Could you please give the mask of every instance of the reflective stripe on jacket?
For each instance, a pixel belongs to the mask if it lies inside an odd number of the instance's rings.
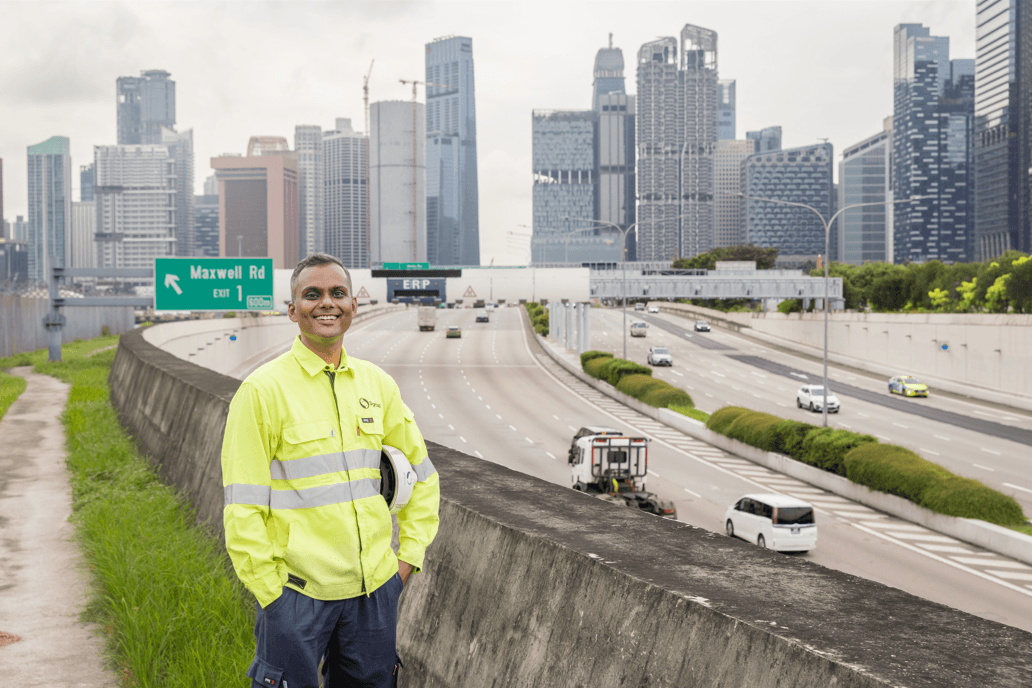
[[[225,495],[224,520],[227,549],[240,579],[264,608],[280,596],[284,584],[318,600],[338,600],[370,593],[396,574],[398,557],[420,570],[425,552],[438,528],[439,482],[419,430],[393,379],[373,364],[343,355],[336,371],[296,338],[291,350],[259,368],[242,383],[230,405],[222,451],[222,466]],[[397,558],[391,548],[392,520],[385,501],[379,494],[379,457],[382,444],[399,448],[409,460],[418,476],[411,499],[399,514],[400,546]]]

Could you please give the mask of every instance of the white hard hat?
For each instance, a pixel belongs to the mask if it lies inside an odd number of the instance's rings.
[[[397,514],[407,503],[411,497],[417,477],[415,471],[404,454],[396,448],[384,445],[382,448],[380,462],[381,480],[380,493],[387,503],[390,513]]]

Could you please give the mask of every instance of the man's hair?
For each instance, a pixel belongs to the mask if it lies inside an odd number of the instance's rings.
[[[299,281],[300,273],[307,268],[328,265],[337,265],[343,269],[345,276],[349,294],[353,291],[350,273],[340,260],[334,256],[322,253],[313,253],[304,258],[298,263],[293,272],[290,281],[291,302],[293,303],[296,298],[296,292]]]

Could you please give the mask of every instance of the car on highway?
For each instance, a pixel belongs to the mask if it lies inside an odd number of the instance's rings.
[[[633,322],[630,326],[630,335],[633,337],[645,337],[648,325],[646,323],[638,321],[639,322]]]
[[[807,552],[815,548],[817,541],[817,528],[812,505],[796,498],[778,494],[746,494],[725,511],[725,532],[730,537],[737,537],[760,547],[781,551]]]
[[[698,332],[710,332],[711,330],[710,326],[707,321],[701,320],[695,322],[694,326],[694,330]]]
[[[823,411],[824,405],[824,389],[823,385],[804,385],[797,391],[797,406],[800,408],[807,408],[811,411]],[[838,413],[840,409],[840,401],[829,388],[827,395],[828,413]]]
[[[449,325],[446,331],[446,338],[461,338],[461,328],[456,325]]]
[[[649,365],[656,366],[660,366],[664,365],[673,367],[673,359],[672,355],[667,347],[658,347],[651,347],[647,355],[647,361]]]
[[[904,396],[911,397],[928,397],[928,386],[915,377],[907,375],[901,375],[890,378],[888,385],[888,389],[890,393],[898,393]]]
[[[645,304],[642,302],[639,302],[635,303],[635,311],[645,311]]]
[[[653,314],[658,314],[659,310],[658,306],[648,306],[647,312]]]
[[[482,322],[489,322],[489,315],[486,311],[482,311],[477,314],[475,321],[479,323]]]

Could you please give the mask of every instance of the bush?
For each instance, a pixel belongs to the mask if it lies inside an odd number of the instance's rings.
[[[111,336],[111,332],[109,327],[107,325],[103,325],[105,326],[102,326],[102,336]]]
[[[778,303],[777,309],[780,313],[787,314],[802,311],[802,302],[798,299],[787,299]]]
[[[583,369],[588,361],[599,358],[604,357],[612,358],[614,356],[612,353],[595,350],[587,351],[580,354],[580,361]]]
[[[771,443],[770,435],[773,428],[781,419],[766,413],[752,411],[748,411],[739,415],[727,428],[724,434],[732,438],[758,448],[768,450]]]
[[[986,486],[975,480],[954,475],[944,480],[932,484],[923,492],[919,504],[933,511],[947,515],[965,518],[979,519],[1005,526],[1023,525],[1025,521],[1021,506],[1012,498]]]
[[[605,375],[604,372],[608,365],[616,359],[609,357],[600,357],[588,361],[583,364],[584,371],[589,375],[597,379],[605,379]]]
[[[838,475],[846,475],[844,461],[847,454],[853,449],[863,444],[878,443],[875,437],[868,435],[862,435],[846,430],[830,428],[818,428],[807,433],[802,443],[802,452],[798,459],[806,463]]]
[[[664,382],[664,386],[650,390],[642,397],[642,401],[656,408],[668,408],[673,406],[686,407],[693,407],[694,403],[690,395],[685,391],[668,384]]]
[[[803,442],[809,433],[818,429],[818,426],[793,420],[783,420],[771,429],[769,451],[781,453],[797,459],[802,455]]]
[[[750,412],[750,410],[742,407],[738,407],[728,406],[720,409],[713,413],[707,423],[707,428],[715,432],[722,434],[726,434],[727,427],[742,414]]]
[[[636,374],[624,375],[615,388],[621,392],[627,394],[637,399],[642,400],[645,395],[654,389],[658,388],[669,387],[668,383],[651,377],[650,375]]]
[[[948,478],[951,474],[947,469],[929,462],[910,450],[894,445],[867,444],[854,449],[847,454],[844,460],[845,477],[856,483],[864,485],[874,490],[892,494],[919,503],[924,492],[931,486]]]
[[[615,387],[619,385],[620,380],[625,376],[638,374],[651,376],[652,372],[650,368],[638,364],[628,360],[613,358],[605,368],[604,372],[606,381]]]

